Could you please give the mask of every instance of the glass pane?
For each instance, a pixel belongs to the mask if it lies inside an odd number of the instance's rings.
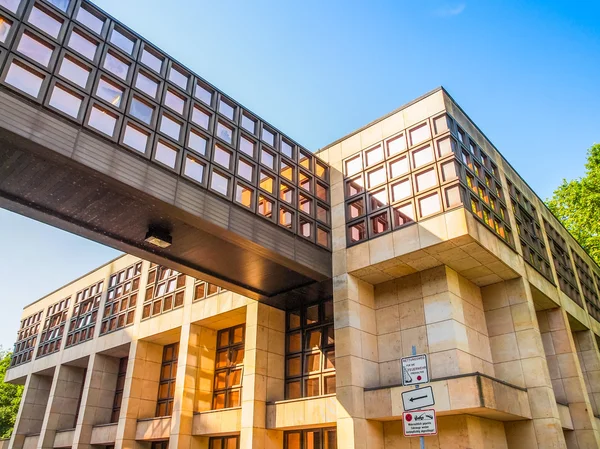
[[[213,409],[221,409],[225,408],[225,396],[224,392],[219,394],[215,394],[213,400]]]
[[[233,129],[230,127],[221,122],[218,122],[217,128],[217,132],[216,133],[218,137],[231,144],[233,140]]]
[[[335,351],[328,351],[325,355],[325,362],[324,369],[331,369],[335,368]]]
[[[294,179],[293,173],[294,174],[292,166],[282,161],[281,164],[280,175],[284,178],[288,180],[293,181]]]
[[[320,437],[321,435],[319,431],[307,431],[305,434],[305,449],[321,449],[321,441]]]
[[[89,125],[106,134],[112,137],[114,133],[115,126],[117,121],[116,117],[94,106],[91,111],[89,121]]]
[[[175,149],[162,143],[163,142],[158,142],[155,155],[155,159],[160,162],[172,168],[175,167],[178,151]]]
[[[299,379],[298,381],[288,382],[286,385],[286,399],[296,399],[301,397],[301,382]]]
[[[250,189],[240,184],[236,185],[235,199],[238,203],[246,207],[251,208],[252,206],[252,197],[253,191]]]
[[[122,79],[126,81],[130,65],[116,57],[111,53],[107,53],[104,64],[104,68]]]
[[[320,329],[307,332],[305,349],[311,350],[314,349],[319,349],[321,345],[321,330]]]
[[[12,22],[3,17],[0,16],[0,42],[5,42],[8,36],[10,30],[12,26]]]
[[[23,66],[14,62],[12,62],[5,79],[7,83],[28,94],[34,97],[37,97],[40,91],[44,79],[34,72]]]
[[[120,107],[124,92],[122,88],[101,78],[98,84],[96,95],[117,107]]]
[[[116,29],[114,29],[111,35],[110,42],[124,51],[128,54],[132,54],[135,42],[131,39],[120,32]]]
[[[229,119],[233,121],[234,120],[235,108],[231,106],[228,102],[221,100],[219,104],[219,112],[223,115]]]
[[[170,117],[166,115],[163,115],[161,120],[160,131],[167,135],[175,140],[180,140],[181,128],[182,126],[180,122],[174,120]]]
[[[198,181],[199,182],[203,182],[204,173],[205,165],[198,160],[189,156],[188,156],[185,163],[184,172],[185,175]],[[205,286],[203,284],[202,288]]]
[[[299,195],[299,208],[300,210],[308,215],[312,215],[312,201],[310,198],[306,197],[303,195]]]
[[[429,125],[426,123],[411,130],[410,135],[411,145],[415,145],[424,141],[430,138],[431,136]]]
[[[265,197],[261,195],[259,196],[258,207],[258,213],[263,216],[268,218],[272,218],[273,216],[273,207],[274,203]]]
[[[94,60],[96,53],[98,47],[96,43],[90,40],[74,29],[69,40],[68,46],[72,49],[89,59]]]
[[[204,155],[206,154],[207,142],[206,138],[191,130],[189,136],[188,146],[199,154]]]
[[[231,152],[228,151],[217,145],[216,147],[215,145],[215,150],[213,156],[213,160],[224,167],[228,168],[230,167],[231,159]]]
[[[226,388],[227,384],[227,374],[224,370],[223,372],[219,372],[215,374],[215,382],[214,386],[215,390],[221,390]]]
[[[37,62],[47,67],[50,61],[54,48],[27,33],[24,33],[21,38],[17,50]]]
[[[170,71],[169,74],[169,80],[184,90],[187,90],[188,76],[182,73],[173,67]]]
[[[337,449],[337,434],[336,430],[326,430],[325,432],[325,436],[324,440],[325,444],[324,449]]]
[[[299,327],[300,327],[301,323],[300,314],[300,310],[296,311],[288,312],[288,329],[295,329]]]
[[[55,85],[49,102],[50,106],[54,107],[71,116],[77,119],[82,102],[82,98],[74,95],[61,87],[57,85]]]
[[[316,372],[320,371],[320,353],[316,353],[318,354],[311,354],[307,355],[305,359],[305,363],[304,372],[307,373]]]
[[[223,351],[217,352],[216,361],[216,368],[223,368],[227,366],[228,364],[228,352],[229,351],[225,350]]]
[[[441,206],[438,193],[424,198],[419,200],[419,204],[421,212],[421,216],[425,216],[433,214],[441,211]]]
[[[209,128],[210,119],[210,115],[207,112],[195,106],[192,112],[192,121],[199,126],[205,129]]]
[[[245,115],[243,115],[242,118],[242,127],[253,134],[255,133],[256,123],[256,121]]]
[[[264,150],[262,150],[261,155],[261,163],[270,168],[270,169],[274,169],[275,162],[274,155],[268,151]]]
[[[251,182],[253,179],[254,170],[254,166],[240,159],[238,165],[238,175],[243,178]]]
[[[197,84],[195,95],[196,98],[208,105],[210,105],[212,100],[212,92],[207,89],[201,85]]]
[[[312,378],[310,379],[305,379],[305,397],[317,396],[320,395],[319,387],[320,381],[319,383],[320,378]]]
[[[83,66],[73,59],[67,56],[63,59],[59,73],[62,76],[70,80],[84,89],[87,85],[90,73],[90,71],[87,67]]]
[[[142,50],[141,62],[154,70],[159,73],[161,72],[163,60],[159,58],[152,53],[146,50]]]
[[[281,152],[287,157],[291,159],[293,158],[293,147],[289,143],[284,140],[282,140],[281,147]]]
[[[254,142],[242,136],[240,140],[240,151],[248,155],[253,157],[254,155],[254,149],[255,147]]]
[[[293,215],[291,212],[284,208],[280,208],[279,221],[280,224],[286,227],[291,229],[293,226]]]
[[[29,23],[30,23],[54,38],[57,38],[60,32],[63,22],[52,15],[49,14],[36,6],[34,6],[31,11],[29,18]]]
[[[146,151],[149,135],[146,133],[141,131],[137,128],[131,125],[127,125],[123,139],[123,143],[141,152],[145,152]]]
[[[242,369],[231,370],[229,377],[229,381],[228,387],[233,387],[240,386],[242,381]]]
[[[286,448],[289,449],[303,449],[301,446],[301,435],[298,431],[298,433],[287,433],[285,434],[286,444]]]
[[[263,128],[262,135],[262,140],[268,144],[272,146],[274,146],[275,140],[275,135],[269,130],[265,128]]]
[[[179,96],[168,90],[164,101],[165,105],[172,109],[182,115],[184,110],[185,104],[185,100]]]
[[[301,375],[301,357],[299,356],[295,356],[297,357],[288,358],[287,363],[287,376],[292,377]]]
[[[241,405],[241,399],[240,390],[234,390],[229,393],[229,402],[228,406],[231,407],[237,407]],[[232,447],[230,446],[228,445],[228,447]]]
[[[419,174],[415,177],[417,186],[417,191],[422,191],[432,187],[437,184],[437,180],[435,172],[435,169],[431,169]]]
[[[76,20],[85,25],[92,30],[99,34],[101,33],[104,25],[104,21],[88,11],[85,8],[81,7],[78,12]]]
[[[417,150],[413,152],[413,159],[414,167],[417,168],[425,165],[429,163],[433,162],[434,158],[433,150],[431,146],[427,146]]]
[[[153,79],[145,75],[143,72],[139,72],[136,79],[135,87],[142,91],[151,97],[156,98],[158,87],[158,83]]]
[[[336,377],[334,376],[329,376],[324,378],[324,394],[332,394],[336,393]]]
[[[147,124],[151,124],[154,108],[148,104],[134,97],[131,102],[130,111],[131,115],[139,119]]]
[[[319,320],[319,304],[308,307],[306,313],[306,324],[309,325],[317,323]]]
[[[0,5],[4,6],[4,7],[13,12],[17,12],[19,6],[21,2],[21,0],[0,0]]]
[[[288,335],[287,353],[293,353],[300,352],[302,348],[301,343],[302,334],[301,332],[297,332]]]
[[[242,347],[237,349],[233,349],[231,350],[230,359],[230,364],[235,365],[242,364],[244,361],[244,355],[245,351]]]
[[[210,185],[211,189],[224,195],[228,194],[229,179],[217,172],[213,172]]]

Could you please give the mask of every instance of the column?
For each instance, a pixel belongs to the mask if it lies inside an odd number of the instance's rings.
[[[52,384],[52,377],[35,374],[31,374],[27,377],[18,413],[14,430],[10,440],[9,449],[22,449],[25,438],[25,436],[32,434],[40,434],[44,418],[48,403],[49,396]]]
[[[119,368],[119,359],[98,354],[90,355],[85,383],[81,400],[81,405],[78,420],[75,431],[73,443],[73,449],[87,449],[91,448],[90,442],[91,440],[92,430],[95,425],[110,423],[116,387]]]
[[[284,384],[285,312],[265,305],[259,302],[254,302],[247,305],[245,352],[242,397],[242,413],[240,443],[241,448],[279,449],[283,448],[283,435],[281,431],[266,430],[266,407],[267,401],[284,399]]]
[[[590,330],[574,332],[573,336],[579,360],[592,409],[595,416],[600,416],[600,354],[595,334]]]
[[[505,423],[506,432],[509,449],[528,449],[535,448],[546,449],[565,448],[566,445],[546,360],[540,330],[537,319],[530,286],[526,280],[521,278],[486,286],[481,289],[495,373],[497,378],[518,386],[527,388],[532,417],[532,421],[524,421]]]
[[[600,448],[600,438],[592,408],[588,395],[579,361],[575,344],[566,313],[562,307],[538,312],[538,318],[549,367],[556,398],[560,402],[568,405],[575,430],[567,435],[567,447],[581,449]]]

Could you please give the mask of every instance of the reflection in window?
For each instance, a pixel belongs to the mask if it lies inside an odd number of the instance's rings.
[[[44,79],[41,75],[16,61],[13,61],[7,73],[5,80],[7,83],[20,90],[34,97],[38,97]]]
[[[215,359],[215,367],[212,410],[227,408],[236,407],[241,406],[241,392],[243,373],[245,332],[245,326],[242,325],[219,331],[217,335],[217,350]]]
[[[48,66],[54,49],[53,47],[30,34],[25,31],[22,36],[17,49],[19,52],[46,67]]]
[[[156,409],[156,417],[171,416],[173,411],[174,397],[178,363],[179,343],[175,343],[164,347],[163,354],[159,386],[159,390]]]
[[[219,112],[224,116],[229,119],[233,121],[234,120],[235,112],[235,107],[230,104],[229,102],[222,100],[221,100],[219,104]]]
[[[87,67],[81,64],[73,58],[67,55],[63,60],[60,69],[59,74],[85,89],[86,88],[91,70]]]
[[[210,117],[210,115],[202,109],[196,107],[195,106],[192,112],[192,121],[199,126],[204,129],[209,129]]]
[[[315,172],[319,178],[326,180],[328,172],[328,167],[324,164],[321,163],[317,161],[315,165]]]
[[[250,182],[252,182],[254,177],[254,167],[253,165],[248,163],[242,159],[240,159],[238,165],[237,175],[244,179],[245,179]]]
[[[157,93],[158,89],[158,83],[152,78],[140,71],[137,76],[136,79],[135,87],[148,95],[153,98],[156,98]]]
[[[160,73],[162,69],[163,59],[158,57],[154,54],[145,49],[142,51],[141,62],[150,68],[154,70],[158,73]]]
[[[285,140],[282,140],[281,147],[281,152],[287,157],[291,159],[293,159],[293,146]]]
[[[232,155],[231,152],[225,149],[218,145],[215,146],[213,157],[214,162],[226,168],[230,168]]]
[[[134,96],[131,101],[130,110],[130,114],[135,117],[147,124],[150,125],[152,121],[154,111],[154,107]]]
[[[274,146],[275,142],[275,134],[266,128],[263,128],[262,133],[262,140],[266,143],[272,146]]]
[[[350,219],[354,219],[364,215],[365,211],[365,208],[364,199],[361,198],[354,201],[348,205],[348,214]]]
[[[117,120],[117,117],[108,111],[104,109],[97,106],[93,106],[91,110],[90,116],[88,121],[89,125],[93,127],[99,131],[109,136],[113,136]]]
[[[149,137],[148,133],[129,123],[126,127],[123,139],[123,143],[143,153],[146,151],[147,146]]]
[[[412,195],[412,189],[410,180],[406,179],[397,183],[392,186],[392,202],[396,202],[409,197]]]
[[[322,204],[317,204],[316,213],[317,219],[324,223],[329,224],[329,210],[327,207],[320,205]]]
[[[272,219],[273,213],[274,202],[265,196],[263,195],[259,195],[258,206],[258,213],[263,216],[267,218]]]
[[[97,33],[101,34],[104,24],[104,20],[100,18],[93,14],[84,7],[80,7],[76,19],[78,21],[92,30]]]
[[[275,183],[275,178],[271,175],[261,170],[260,175],[259,187],[272,194],[274,193]]]
[[[318,244],[328,248],[330,247],[330,232],[318,226],[317,227],[317,242]]]
[[[178,150],[170,146],[163,143],[160,140],[157,144],[155,155],[155,159],[160,162],[174,169],[177,160]]]
[[[362,169],[362,161],[361,156],[360,154],[345,162],[345,164],[346,175],[351,176],[355,174],[360,172]]]
[[[371,228],[373,235],[381,234],[387,232],[390,228],[390,224],[387,211],[378,215],[374,216],[370,218],[371,222]]]
[[[96,95],[101,98],[105,100],[116,107],[120,107],[123,98],[124,90],[119,86],[103,78],[101,78],[98,84]]]
[[[173,119],[169,116],[163,113],[161,120],[160,128],[160,132],[161,132],[177,141],[180,139],[182,126],[181,122],[177,121]]]
[[[226,142],[230,144],[234,143],[233,142],[233,129],[229,126],[224,124],[223,122],[219,121],[217,125],[217,133],[216,131],[217,136]]]
[[[185,99],[171,91],[172,90],[167,90],[167,92],[164,101],[165,105],[179,114],[183,114],[185,106]]]
[[[204,178],[204,174],[206,165],[199,159],[193,157],[188,155],[185,160],[184,170],[184,174],[189,177],[201,183],[203,182]]]
[[[71,92],[58,85],[55,85],[50,98],[49,105],[77,119],[79,112],[83,98],[82,97]]]
[[[206,155],[206,151],[208,142],[206,138],[193,130],[190,130],[188,143],[188,147],[193,150],[202,155]]]
[[[172,67],[169,73],[169,75],[168,79],[176,85],[183,89],[183,90],[187,90],[188,78],[189,77],[178,70],[174,67]]]
[[[236,186],[235,195],[235,201],[240,204],[246,207],[251,208],[252,206],[252,202],[253,190],[243,185],[238,183]]]
[[[46,33],[54,38],[57,38],[60,32],[63,22],[64,21],[60,20],[55,16],[41,9],[37,5],[32,8],[28,21],[33,25]]]
[[[288,229],[293,229],[293,213],[282,206],[280,209],[279,218],[279,223],[285,227],[290,228]]]
[[[426,122],[424,124],[413,129],[409,133],[412,146],[416,145],[427,140],[431,138],[431,134],[429,126]]]
[[[229,436],[227,437],[211,437],[209,441],[209,449],[239,449],[239,440],[240,440],[239,436]]]
[[[261,155],[260,160],[262,164],[270,168],[271,169],[275,169],[275,156],[271,152],[264,149],[261,151]]]
[[[12,22],[5,18],[1,16],[0,17],[0,42],[5,42],[12,26]]]
[[[408,203],[393,208],[393,212],[394,224],[395,227],[400,227],[411,223],[415,221],[414,210],[412,203]]]
[[[289,204],[293,204],[294,198],[294,189],[288,185],[284,183],[280,183],[280,198],[281,200],[286,202]]]
[[[211,105],[212,101],[212,91],[206,88],[200,84],[197,84],[196,88],[195,97],[197,98],[204,103],[208,105]]]
[[[413,152],[412,157],[413,155],[413,160],[414,168],[418,168],[427,164],[433,162],[434,158],[433,150],[431,146],[427,146],[417,150]]]
[[[392,156],[400,153],[406,150],[407,146],[406,145],[406,140],[404,134],[398,136],[387,142],[388,156]]]
[[[211,177],[210,188],[216,192],[220,193],[223,195],[227,196],[229,191],[229,178],[223,175],[217,171],[214,171]]]
[[[441,211],[441,204],[438,192],[423,198],[419,199],[420,215],[424,217]]]
[[[436,185],[437,183],[437,179],[435,169],[430,169],[426,171],[419,174],[415,176],[417,192],[423,191]]]
[[[367,236],[366,226],[364,222],[361,222],[350,226],[349,231],[349,237],[351,242],[354,243],[364,240]]]
[[[242,114],[242,119],[241,124],[243,128],[253,134],[255,134],[256,130],[256,120],[255,120],[244,114],[243,116]]]
[[[299,210],[303,212],[308,215],[312,215],[312,200],[308,197],[300,193],[299,197],[298,206]]]
[[[96,42],[92,41],[80,33],[76,30],[73,30],[70,37],[68,45],[69,47],[88,59],[93,61],[95,57],[98,46]]]
[[[288,164],[282,160],[281,162],[280,175],[282,177],[288,180],[293,182],[294,180],[294,168],[289,164]]]
[[[12,12],[16,13],[21,2],[21,0],[0,0],[0,4]]]
[[[312,169],[311,164],[312,157],[303,151],[300,151],[299,154],[298,162],[300,166],[310,170]]]
[[[351,197],[355,195],[364,191],[364,182],[362,176],[360,176],[355,178],[348,181],[347,180],[346,187],[346,193],[347,197]]]
[[[240,143],[239,150],[244,153],[252,157],[254,157],[255,151],[255,143],[251,140],[243,136],[240,139]]]
[[[300,235],[306,238],[311,238],[313,234],[313,226],[312,222],[308,220],[303,217],[300,217],[299,222],[299,231]]]
[[[104,68],[123,80],[127,79],[130,64],[120,59],[111,53],[110,52],[106,54],[104,64]]]
[[[391,179],[407,174],[410,170],[408,157],[404,156],[394,161],[389,163],[389,171]]]
[[[111,32],[110,42],[125,52],[130,55],[132,54],[135,43],[134,41],[120,32],[116,28]]]

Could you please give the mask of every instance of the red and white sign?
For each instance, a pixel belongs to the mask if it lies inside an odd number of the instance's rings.
[[[437,435],[437,423],[435,411],[431,409],[429,410],[422,410],[407,412],[403,413],[403,428],[405,437],[415,437]]]
[[[429,382],[428,361],[427,355],[422,354],[410,357],[402,358],[401,362],[403,374],[403,385],[406,386],[423,384]]]

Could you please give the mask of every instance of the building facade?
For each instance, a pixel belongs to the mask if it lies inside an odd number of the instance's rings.
[[[39,108],[77,122],[91,133],[104,132],[117,150],[142,153],[183,187],[194,184],[207,195],[249,209],[243,213],[258,217],[265,233],[280,232],[283,238],[263,239],[262,246],[293,243],[307,265],[331,258],[331,266],[313,271],[333,274],[318,289],[289,295],[240,293],[232,279],[198,278],[191,265],[151,262],[132,255],[120,257],[25,308],[6,381],[26,386],[9,449],[117,448],[168,449],[413,449],[420,440],[403,436],[403,411],[401,359],[414,352],[428,355],[439,433],[424,439],[426,449],[600,449],[600,270],[447,92],[440,88],[312,154],[220,93],[195,78],[122,25],[84,1],[0,0],[2,73],[0,95],[22,89]],[[35,46],[43,43],[66,47],[49,58],[62,64],[46,74]],[[277,291],[283,281],[258,268],[252,273]],[[154,103],[147,91],[153,84],[139,75],[154,78],[164,95]],[[75,85],[81,72],[68,64],[89,68],[90,77],[81,91]],[[212,254],[234,265],[248,253]],[[309,270],[288,273],[299,286]],[[302,254],[309,243],[319,250],[317,259]],[[90,60],[69,55],[95,49]],[[68,95],[81,95],[75,106]]]

